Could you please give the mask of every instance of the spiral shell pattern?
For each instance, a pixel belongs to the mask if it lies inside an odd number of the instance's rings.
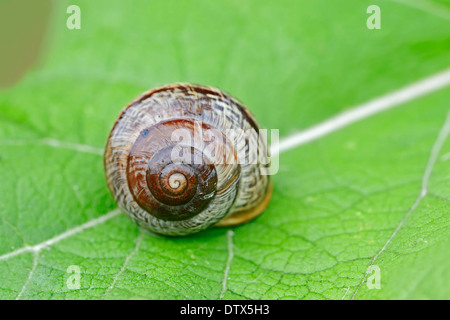
[[[104,166],[108,185],[117,203],[133,220],[143,227],[155,233],[167,235],[185,235],[197,232],[216,224],[229,225],[238,223],[241,217],[247,214],[252,217],[262,212],[270,197],[269,177],[266,173],[268,164],[242,159],[256,158],[258,152],[267,157],[267,145],[258,134],[259,127],[254,118],[240,102],[220,90],[210,87],[180,83],[156,88],[145,93],[128,105],[122,112],[111,131],[105,151]],[[204,141],[220,141],[220,148],[208,148]],[[249,146],[259,146],[256,151]],[[231,136],[228,132],[238,132]],[[229,129],[241,129],[235,131]]]

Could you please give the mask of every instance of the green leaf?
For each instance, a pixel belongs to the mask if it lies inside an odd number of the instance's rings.
[[[280,129],[282,138],[327,119],[336,114],[447,68],[450,58],[449,5],[448,1],[416,0],[413,6],[402,1],[185,1],[77,1],[82,13],[81,30],[66,29],[66,8],[72,2],[62,1],[55,6],[49,49],[42,64],[13,87],[0,93],[0,299],[132,299],[136,298],[169,299],[380,299],[450,298],[450,260],[447,253],[450,243],[450,139],[445,135],[438,139],[449,109],[450,91],[448,87],[345,127],[315,141],[290,149],[280,155],[280,171],[273,177],[274,196],[265,214],[249,223],[230,229],[214,228],[186,238],[158,237],[142,231],[118,210],[105,184],[101,152],[110,129],[123,106],[143,91],[169,82],[186,81],[219,87],[246,103],[263,127]],[[372,4],[381,6],[381,30],[366,29],[367,7]],[[380,269],[381,289],[370,288],[373,273],[367,270],[372,264]],[[71,266],[80,267],[80,289],[73,289]],[[424,180],[428,193],[421,198]],[[441,8],[439,15],[429,8]]]

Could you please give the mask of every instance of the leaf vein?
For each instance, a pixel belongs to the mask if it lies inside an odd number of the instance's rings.
[[[446,119],[430,152],[430,156],[426,165],[425,170],[422,181],[422,186],[418,197],[399,223],[389,238],[377,254],[373,257],[369,266],[363,278],[356,289],[352,297],[354,299],[362,285],[366,280],[369,272],[371,268],[375,263],[380,255],[385,251],[387,247],[395,237],[406,221],[409,217],[417,208],[420,204],[423,199],[427,196],[428,192],[428,185],[429,181],[432,171],[443,145],[447,138],[450,132],[450,110],[447,115]]]

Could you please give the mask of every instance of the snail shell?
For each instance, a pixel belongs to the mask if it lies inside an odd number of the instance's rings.
[[[141,226],[155,233],[167,235],[185,235],[197,232],[214,225],[223,226],[236,225],[250,220],[263,212],[271,197],[271,185],[267,172],[269,164],[267,144],[259,133],[259,126],[248,110],[237,100],[217,88],[181,83],[160,87],[146,92],[132,102],[123,110],[111,131],[105,150],[104,163],[107,182],[110,190],[120,208]]]

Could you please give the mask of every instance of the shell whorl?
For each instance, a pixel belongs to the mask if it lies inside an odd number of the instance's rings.
[[[188,84],[175,84],[154,89],[145,93],[131,103],[123,110],[110,134],[105,151],[105,169],[108,185],[118,205],[134,220],[142,226],[156,233],[168,235],[184,235],[200,231],[229,218],[251,211],[256,208],[260,211],[261,203],[266,202],[270,196],[269,179],[262,171],[266,170],[267,165],[241,160],[250,157],[255,151],[248,146],[261,144],[257,123],[245,107],[237,100],[215,88]],[[220,148],[210,148],[203,142],[211,140],[211,132],[215,141],[220,141]],[[240,129],[237,134],[229,135],[230,129]],[[267,146],[263,143],[263,150],[258,151],[267,154]],[[174,131],[180,134],[174,140]]]

